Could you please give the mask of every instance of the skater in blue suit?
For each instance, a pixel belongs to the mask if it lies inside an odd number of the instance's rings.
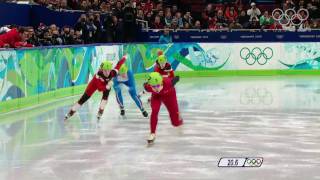
[[[130,69],[129,71],[128,68],[124,63],[119,70],[118,76],[117,77],[113,79],[113,86],[116,93],[116,98],[120,108],[122,117],[125,113],[124,107],[122,94],[120,85],[122,84],[128,87],[128,90],[131,97],[134,101],[142,113],[144,117],[148,117],[148,113],[145,111],[141,100],[140,99],[140,98],[136,91],[135,82],[134,78],[133,73]]]

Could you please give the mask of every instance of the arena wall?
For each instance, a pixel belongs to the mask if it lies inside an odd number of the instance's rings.
[[[0,113],[3,113],[28,107],[61,98],[83,93],[84,86],[96,71],[102,61],[107,60],[111,60],[115,62],[124,54],[128,54],[127,66],[135,73],[137,78],[143,78],[145,73],[152,72],[158,50],[161,49],[167,57],[172,66],[179,75],[183,77],[224,76],[298,75],[320,75],[320,43],[180,43],[168,44],[146,43],[144,44],[125,44],[82,46],[74,46],[39,48],[32,49],[6,50],[0,51]]]

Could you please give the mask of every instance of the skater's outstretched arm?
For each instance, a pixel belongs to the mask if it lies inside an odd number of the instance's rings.
[[[122,57],[119,61],[115,67],[110,73],[110,78],[112,78],[118,75],[119,70],[121,67],[125,62],[127,58],[127,56],[126,55]]]

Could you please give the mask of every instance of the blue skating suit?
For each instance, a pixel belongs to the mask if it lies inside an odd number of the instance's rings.
[[[132,98],[135,102],[138,107],[141,111],[144,111],[142,103],[136,91],[135,82],[133,74],[134,73],[130,70],[128,70],[127,74],[126,72],[127,77],[123,77],[122,75],[118,75],[117,77],[113,79],[113,86],[116,93],[116,98],[119,105],[122,110],[124,107],[122,94],[120,85],[123,84],[129,88],[129,93]]]

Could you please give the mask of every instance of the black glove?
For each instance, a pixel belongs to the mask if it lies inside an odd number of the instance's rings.
[[[178,76],[174,76],[176,77],[173,77],[172,81],[172,85],[175,86],[175,85],[180,79],[180,77]]]

